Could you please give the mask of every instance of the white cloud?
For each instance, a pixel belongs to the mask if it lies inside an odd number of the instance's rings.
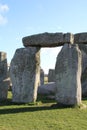
[[[7,23],[8,22],[7,18],[3,16],[0,14],[0,25],[3,25]]]
[[[9,11],[9,9],[8,5],[4,4],[0,4],[0,26],[3,25],[5,25],[8,21],[5,15],[5,13]]]
[[[9,11],[9,9],[8,5],[4,4],[2,4],[4,5],[0,4],[0,13],[3,13]]]

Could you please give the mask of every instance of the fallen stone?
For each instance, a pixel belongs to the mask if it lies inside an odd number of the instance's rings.
[[[50,82],[50,83],[42,85],[38,87],[38,94],[52,96],[50,95],[55,95],[56,90],[55,83],[56,82]]]
[[[65,44],[63,43],[71,43],[72,44],[74,40],[74,35],[70,33],[62,34],[64,33],[41,33],[43,34],[38,34],[25,37],[22,39],[23,45],[26,47],[30,46],[34,46],[37,47],[35,46],[44,47],[52,47],[61,46]]]

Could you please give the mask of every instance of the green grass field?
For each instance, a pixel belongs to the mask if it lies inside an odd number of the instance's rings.
[[[0,102],[0,130],[87,130],[87,109],[83,109],[77,108],[79,107],[74,108],[52,107],[53,104],[55,104],[55,101],[51,100],[47,100],[46,97],[39,96],[37,101],[34,105],[33,103],[29,104],[15,104],[11,102],[11,92],[9,92],[8,96],[8,100],[6,101]],[[87,100],[85,98],[83,101],[84,104],[87,104]]]

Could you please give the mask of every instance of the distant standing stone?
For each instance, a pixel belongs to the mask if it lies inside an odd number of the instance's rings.
[[[8,88],[9,82],[7,80],[7,54],[4,52],[0,52],[0,100],[8,99],[7,98]]]
[[[25,103],[32,102],[36,101],[37,96],[37,92],[38,86],[40,82],[40,48],[32,47],[33,48],[29,47],[27,48],[23,48],[17,49],[13,58],[11,62],[10,68],[10,72],[12,84],[13,102]]]
[[[55,82],[55,70],[53,69],[49,69],[48,76],[48,82]]]
[[[44,70],[42,69],[40,69],[40,85],[44,85]]]
[[[57,58],[55,69],[56,81],[56,98],[57,102],[65,105],[76,105],[81,103],[81,80],[80,82],[81,76],[81,57],[82,59],[81,51],[79,49],[77,44],[72,45],[66,44],[65,44],[62,49]]]

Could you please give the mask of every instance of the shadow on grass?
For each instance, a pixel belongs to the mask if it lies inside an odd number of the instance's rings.
[[[47,110],[51,110],[51,108],[49,107],[24,107],[20,108],[10,108],[4,109],[0,109],[0,115],[3,114],[14,114],[18,113],[31,112],[38,111]]]
[[[1,100],[0,102],[0,106],[6,106],[17,105],[17,103],[13,103],[12,100],[13,99],[7,99],[5,100]],[[20,105],[19,103],[18,105]]]
[[[12,102],[12,99],[7,99],[5,100],[0,100],[0,106],[5,106],[18,105],[22,105],[27,103],[18,103]],[[51,99],[49,99],[45,96],[41,95],[39,95],[37,99],[37,103],[40,102],[44,104],[45,102],[45,104],[48,103],[55,103],[55,100]],[[30,103],[30,105],[34,105],[34,103]]]
[[[70,106],[64,106],[66,105],[52,103],[52,104],[47,106],[46,104],[39,105],[35,104],[30,103],[32,104],[20,104],[11,102],[11,100],[7,100],[9,101],[5,101],[1,104],[0,105],[0,106],[4,106],[13,105],[12,107],[8,106],[10,107],[8,108],[3,107],[3,109],[0,109],[0,115],[3,114],[10,114],[23,113],[28,112],[43,111],[57,109],[62,109],[72,107]]]
[[[30,106],[28,107],[14,108],[5,108],[7,109],[3,108],[5,109],[0,109],[0,115],[3,114],[12,114],[21,113],[30,112],[41,111],[45,110],[44,111],[48,110],[59,109],[66,108],[66,107],[58,105],[59,104],[54,104],[56,105],[46,106],[32,106],[34,107]]]
[[[43,111],[57,109],[72,108],[74,107],[72,106],[67,106],[62,104],[56,103],[55,104],[55,100],[51,100],[47,99],[47,97],[39,95],[38,99],[37,100],[36,104],[32,103],[27,104],[23,103],[16,103],[12,102],[12,99],[8,99],[3,101],[0,101],[0,106],[3,106],[2,110],[1,108],[0,111],[0,115],[3,114],[14,114],[19,113],[30,112],[39,111]],[[40,100],[42,104],[40,106],[39,104]],[[5,108],[4,106],[6,106],[7,107],[8,105],[9,108]]]

